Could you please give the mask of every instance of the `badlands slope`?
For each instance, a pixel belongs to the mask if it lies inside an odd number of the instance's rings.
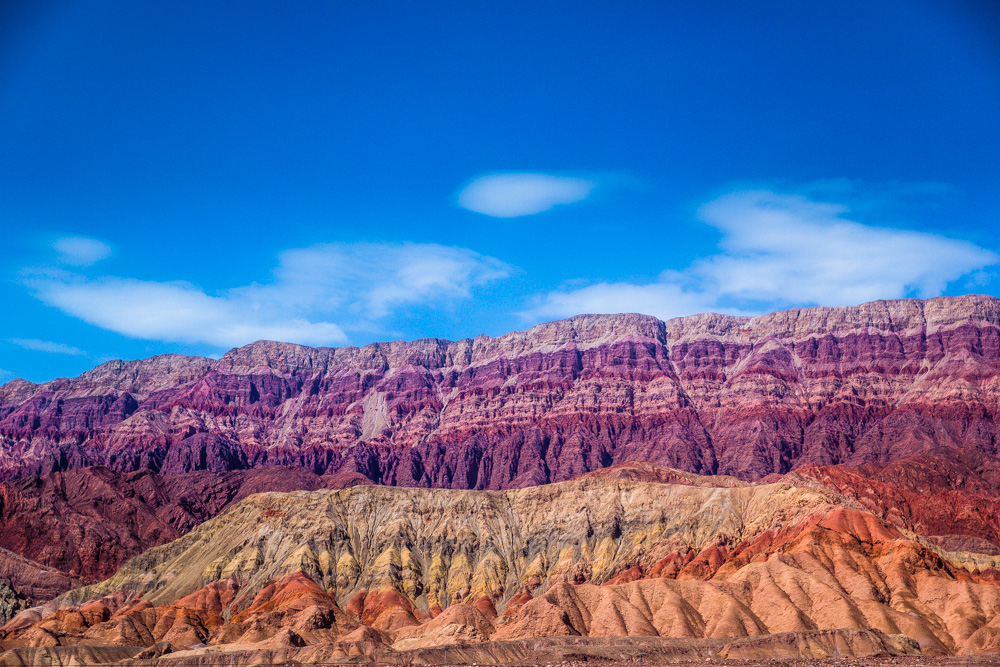
[[[660,656],[761,657],[840,654],[984,652],[1000,649],[1000,588],[994,560],[984,555],[974,567],[917,536],[887,523],[837,492],[785,483],[712,485],[712,480],[693,476],[678,485],[608,476],[589,476],[575,481],[499,492],[357,486],[349,489],[254,494],[176,540],[132,559],[107,581],[72,591],[45,606],[22,612],[0,630],[8,660],[22,659],[42,647],[130,647],[134,654],[217,663],[242,660],[247,651],[264,651],[268,659],[335,660],[353,656],[381,661],[439,660],[442,647],[459,647],[466,659],[483,662],[519,660],[533,641],[558,655],[601,655],[641,645]],[[622,637],[640,638],[638,644],[620,645]],[[685,475],[649,468],[660,475]]]

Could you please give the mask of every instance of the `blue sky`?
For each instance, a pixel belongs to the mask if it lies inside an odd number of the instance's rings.
[[[846,305],[878,298],[1000,292],[1000,121],[1000,20],[994,4],[983,2],[846,2],[834,3],[395,2],[391,3],[8,2],[0,10],[0,304],[0,379],[69,377],[106,360],[173,352],[213,355],[259,338],[337,345],[403,338],[494,335],[582,312],[640,311],[663,317],[707,311],[754,313],[801,305]]]

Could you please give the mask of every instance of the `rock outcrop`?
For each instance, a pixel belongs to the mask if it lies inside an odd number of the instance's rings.
[[[80,586],[85,582],[59,570],[34,561],[16,553],[0,548],[0,580],[8,584],[33,603],[49,600],[70,589]],[[42,543],[45,539],[43,534],[34,541]]]
[[[581,316],[494,338],[484,336],[455,342],[431,339],[335,349],[260,342],[230,351],[221,360],[172,356],[105,364],[81,376],[37,385],[17,380],[0,387],[0,475],[11,478],[95,465],[125,472],[147,468],[158,472],[225,471],[271,465],[300,465],[315,473],[357,472],[381,484],[451,488],[502,489],[565,480],[618,462],[646,460],[701,474],[725,474],[751,480],[807,465],[884,463],[942,445],[997,455],[1000,355],[1000,301],[983,295],[926,300],[879,301],[855,307],[795,309],[752,318],[708,314],[663,321],[640,315]]]

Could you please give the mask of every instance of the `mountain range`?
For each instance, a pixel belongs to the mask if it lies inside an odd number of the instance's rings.
[[[272,662],[356,659],[395,662],[564,660],[575,656],[744,657],[939,654],[1000,651],[1000,467],[996,419],[1000,401],[1000,300],[975,295],[925,300],[880,301],[847,308],[806,308],[750,317],[708,314],[663,321],[643,315],[585,315],[494,338],[379,343],[359,348],[317,348],[263,341],[232,350],[219,359],[170,355],[104,364],[78,377],[36,384],[16,379],[0,388],[0,614],[0,664],[52,661],[198,660],[202,664],[236,664],[249,651],[264,651]]]

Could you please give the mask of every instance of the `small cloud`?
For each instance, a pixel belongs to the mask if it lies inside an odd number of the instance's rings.
[[[236,287],[213,294],[184,281],[160,282],[113,276],[91,278],[62,271],[36,269],[25,275],[24,282],[40,300],[86,322],[134,338],[236,347],[262,338],[311,345],[330,345],[347,343],[345,327],[355,330],[383,330],[382,321],[411,307],[447,308],[453,302],[470,297],[474,288],[509,275],[511,268],[502,262],[466,249],[429,244],[386,244],[360,243],[320,245],[281,252],[273,282]]]
[[[965,284],[967,289],[974,290],[988,286],[997,278],[997,274],[994,272],[990,272],[983,270],[972,273],[967,279]]]
[[[11,338],[9,342],[21,347],[29,350],[55,354],[74,355],[85,355],[84,351],[80,349],[66,344],[38,339]]]
[[[596,186],[594,182],[579,178],[538,173],[521,172],[482,175],[472,180],[458,194],[458,205],[468,210],[493,217],[508,218],[537,214],[559,205],[577,203],[587,198]]]
[[[684,272],[664,271],[657,280],[646,284],[602,283],[581,288],[564,288],[541,296],[526,314],[529,319],[564,317],[587,312],[621,312],[636,311],[665,318],[707,311],[741,313],[811,305],[843,306],[879,299],[914,297],[927,298],[943,294],[950,283],[971,274],[971,281],[983,280],[981,271],[1000,262],[997,253],[965,241],[930,233],[868,225],[848,219],[849,210],[841,204],[814,200],[805,196],[760,190],[731,193],[708,203],[698,211],[702,220],[723,233],[719,252],[691,265]]]
[[[0,383],[5,383],[14,378],[15,374],[12,372],[4,369],[0,369]]]
[[[85,237],[63,237],[55,241],[53,247],[59,254],[59,261],[70,266],[89,266],[109,257],[112,251],[110,246],[103,242],[96,239]]]

